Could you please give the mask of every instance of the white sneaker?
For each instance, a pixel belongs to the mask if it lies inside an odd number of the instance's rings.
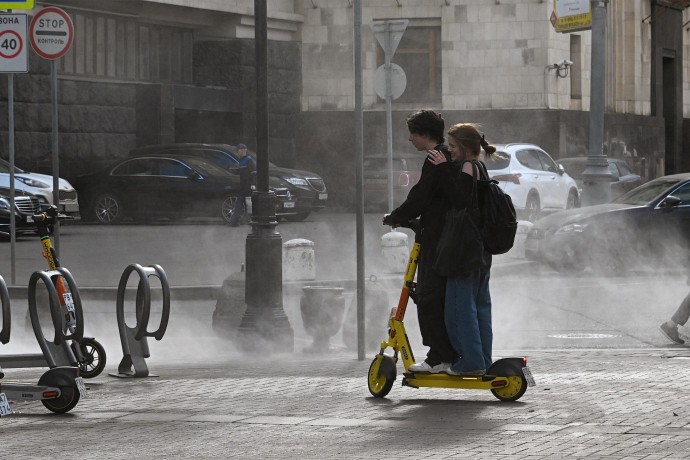
[[[450,363],[441,363],[437,365],[433,366],[429,365],[426,361],[422,361],[424,362],[414,364],[410,366],[408,370],[411,372],[422,373],[431,373],[435,374],[447,372],[445,371],[450,368]]]

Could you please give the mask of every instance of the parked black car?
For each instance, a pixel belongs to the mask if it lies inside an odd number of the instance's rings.
[[[271,186],[286,188],[295,198],[295,212],[283,216],[286,220],[299,221],[306,219],[312,211],[317,211],[325,207],[328,195],[325,183],[319,175],[312,172],[279,167],[269,162],[269,174],[272,180]],[[227,170],[231,171],[237,169],[239,160],[236,151],[236,147],[226,144],[182,143],[172,144],[154,145],[135,148],[130,151],[130,156],[153,156],[173,154],[182,154],[207,159]],[[248,153],[256,158],[253,152]]]
[[[41,208],[39,199],[31,193],[15,189],[15,207],[14,211],[15,217],[15,230],[16,234],[32,233],[36,231],[32,216],[40,212]],[[10,221],[11,217],[10,210],[10,189],[2,187],[0,190],[0,237],[5,237],[9,236],[11,232]]]
[[[620,159],[611,158],[607,158],[609,170],[612,176],[611,187],[611,200],[625,193],[642,184],[642,179],[638,174],[634,173],[631,167],[624,161]],[[578,186],[580,194],[582,195],[583,178],[582,175],[588,159],[587,157],[572,157],[559,159],[558,163],[562,165],[566,172],[574,179]]]
[[[570,270],[582,270],[588,266],[605,274],[617,274],[640,267],[654,265],[671,268],[686,268],[690,262],[690,173],[661,177],[639,186],[610,203],[580,208],[556,213],[538,220],[529,231],[525,244],[525,254],[528,259],[543,261],[557,269]]]
[[[363,162],[363,187],[365,206],[366,210],[388,210],[388,154],[374,154],[365,156]],[[410,190],[420,179],[422,166],[426,157],[420,154],[413,154],[409,155],[394,155],[392,159],[393,179],[393,204],[396,208],[405,201]]]
[[[75,182],[79,195],[82,218],[105,224],[116,224],[129,217],[140,222],[149,222],[158,218],[179,219],[190,217],[219,217],[229,222],[235,201],[239,194],[239,177],[203,158],[171,152],[167,155],[147,156],[126,159],[93,174],[78,177]],[[272,188],[278,197],[276,215],[294,215],[295,203],[294,198],[286,188]]]

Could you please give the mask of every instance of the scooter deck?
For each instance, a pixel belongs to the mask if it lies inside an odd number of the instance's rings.
[[[17,382],[11,382],[9,383],[4,381],[0,385],[0,392],[5,393],[8,399],[34,400],[55,399],[61,395],[61,391],[58,387],[54,387]]]
[[[404,376],[402,384],[405,386],[410,386],[415,388],[424,387],[447,388],[473,389],[482,390],[489,390],[502,388],[508,385],[508,378],[494,375],[470,376],[456,376],[447,374],[413,373],[407,372]]]

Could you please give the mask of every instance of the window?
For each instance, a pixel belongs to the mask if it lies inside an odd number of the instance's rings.
[[[153,171],[152,163],[150,159],[134,159],[126,162],[117,167],[112,171],[111,175],[115,176],[134,175],[152,175]]]
[[[617,165],[621,176],[629,175],[633,174],[633,173],[625,162],[618,162],[616,163]]]
[[[582,94],[581,55],[581,36],[574,34],[570,34],[570,56],[569,60],[573,62],[569,69],[571,90],[571,99],[582,99]]]
[[[544,152],[540,151],[535,151],[539,157],[542,164],[542,167],[544,171],[556,173],[558,172],[558,168],[555,162]]]
[[[688,183],[683,186],[674,192],[672,195],[678,197],[681,201],[681,205],[686,206],[686,205],[690,205],[690,183]]]
[[[609,170],[611,174],[614,178],[619,178],[620,176],[617,166],[614,162],[609,162],[608,167]]]
[[[192,83],[192,50],[193,36],[191,30],[143,23],[132,17],[79,11],[69,11],[74,23],[74,42],[69,52],[56,61],[56,68],[61,74],[97,77],[121,80],[184,83]]]
[[[519,162],[524,166],[531,169],[542,171],[542,165],[538,157],[536,152],[531,150],[524,150],[517,152],[516,157]]]
[[[156,161],[157,171],[158,171],[157,175],[161,176],[178,177],[186,177],[189,170],[185,165],[177,161],[169,159],[161,159]]]
[[[497,151],[492,155],[485,155],[482,151],[480,158],[484,163],[488,170],[497,170],[504,169],[508,167],[510,163],[510,154],[506,152],[502,151]]]
[[[400,65],[406,74],[407,83],[405,91],[396,101],[403,102],[440,102],[442,94],[441,81],[441,31],[440,26],[426,26],[422,27],[408,26],[404,33],[391,62]],[[377,45],[377,66],[383,65],[385,61],[385,54],[381,47]]]

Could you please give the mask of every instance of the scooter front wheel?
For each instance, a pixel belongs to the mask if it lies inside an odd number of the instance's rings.
[[[500,400],[508,402],[511,401],[516,401],[523,396],[527,389],[528,385],[527,380],[521,375],[512,375],[507,377],[508,381],[508,385],[499,389],[493,389],[491,390],[494,396]]]
[[[85,339],[79,343],[81,353],[84,358],[84,361],[79,363],[80,375],[85,378],[93,378],[100,374],[104,370],[106,363],[106,352],[102,345],[94,339]]]
[[[392,357],[380,354],[375,357],[370,366],[368,374],[368,387],[370,392],[374,397],[383,398],[389,393],[396,378],[396,370],[395,361]]]

